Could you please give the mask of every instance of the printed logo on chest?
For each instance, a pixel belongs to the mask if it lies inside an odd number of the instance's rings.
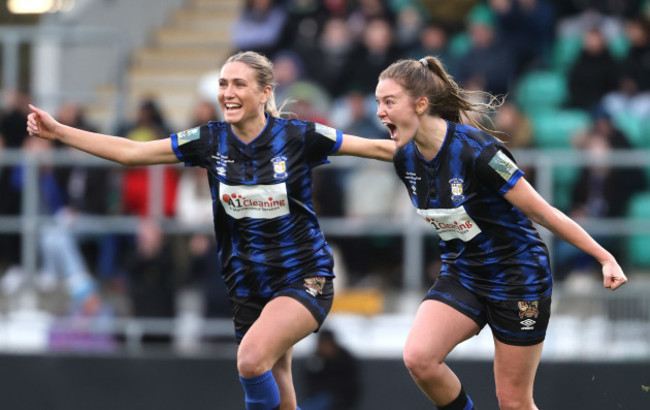
[[[434,228],[441,239],[446,240],[459,239],[467,243],[482,231],[465,210],[463,206],[447,209],[417,209],[417,213]]]
[[[270,219],[289,214],[289,205],[286,183],[271,185],[255,185],[249,186],[241,185],[233,186],[220,183],[220,200],[223,207],[227,214],[236,219],[246,218],[265,219]]]

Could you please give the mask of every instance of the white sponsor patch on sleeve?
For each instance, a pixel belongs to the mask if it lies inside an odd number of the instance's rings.
[[[509,181],[510,179],[518,169],[517,165],[505,154],[500,150],[499,150],[490,161],[489,164],[505,181]]]
[[[459,239],[465,242],[469,241],[477,235],[482,232],[481,230],[465,210],[463,206],[447,209],[417,209],[417,213],[428,223],[434,228],[441,239],[446,240]]]
[[[196,127],[191,129],[190,129],[177,133],[178,143],[179,146],[194,140],[198,140],[200,136],[200,127]]]
[[[270,185],[239,185],[233,186],[220,183],[219,194],[220,192],[220,200],[227,214],[236,219],[246,218],[265,219],[270,219],[289,214],[289,204],[287,191],[285,183]]]
[[[337,141],[337,130],[333,128],[317,123],[315,123],[315,132],[316,132],[330,139],[335,142]]]

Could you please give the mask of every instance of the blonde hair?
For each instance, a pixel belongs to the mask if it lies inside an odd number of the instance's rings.
[[[411,98],[426,97],[428,101],[427,114],[435,115],[452,122],[470,125],[488,132],[495,132],[482,125],[481,119],[492,125],[489,114],[503,104],[505,98],[494,96],[484,91],[472,91],[461,89],[446,70],[438,57],[428,56],[419,60],[407,59],[397,61],[382,71],[378,80],[391,79],[399,82]]]
[[[265,56],[256,52],[250,51],[244,51],[233,55],[228,58],[225,63],[238,62],[244,63],[254,70],[256,74],[256,80],[262,90],[268,86],[271,86],[271,94],[264,107],[266,113],[275,117],[280,117],[282,113],[282,108],[286,105],[286,100],[278,109],[275,99],[275,95],[274,91],[277,84],[275,80],[273,63]]]

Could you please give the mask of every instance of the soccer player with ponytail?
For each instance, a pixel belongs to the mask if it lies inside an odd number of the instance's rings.
[[[420,60],[400,60],[382,71],[376,89],[377,115],[389,130],[397,148],[394,157],[395,170],[405,185],[416,211],[438,233],[443,264],[440,275],[426,295],[417,313],[404,349],[404,362],[417,385],[441,410],[472,410],[474,405],[457,377],[443,361],[455,346],[477,334],[487,324],[491,328],[495,345],[494,370],[497,397],[501,409],[536,410],[533,398],[533,386],[550,315],[552,283],[548,252],[532,222],[542,225],[561,238],[597,259],[602,265],[603,285],[613,291],[627,281],[617,261],[576,223],[544,200],[524,178],[513,157],[503,144],[480,124],[480,119],[501,103],[497,98],[483,92],[471,92],[460,89],[437,58],[429,56]]]

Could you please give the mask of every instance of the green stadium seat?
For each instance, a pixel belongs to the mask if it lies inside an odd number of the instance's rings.
[[[591,119],[588,113],[582,110],[566,109],[567,110],[547,111],[541,112],[531,115],[534,135],[534,142],[537,147],[543,149],[564,149],[571,148],[571,137],[580,130],[586,130],[591,124]]]
[[[462,57],[469,52],[472,46],[471,38],[467,32],[461,32],[454,35],[450,38],[449,45],[449,51],[450,55],[456,58]]]
[[[569,70],[581,52],[582,46],[582,37],[578,36],[571,36],[563,37],[559,36],[555,41],[552,47],[551,56],[551,65],[553,69],[559,72],[565,72]]]
[[[638,234],[629,236],[628,243],[628,262],[633,266],[637,268],[650,268],[650,235],[645,235]],[[631,200],[627,217],[633,220],[650,220],[650,192],[646,192],[635,195]]]
[[[565,75],[550,71],[533,71],[523,75],[519,82],[515,91],[515,97],[516,101],[522,109],[528,113],[551,110],[555,110],[562,106],[567,99],[568,92]]]

